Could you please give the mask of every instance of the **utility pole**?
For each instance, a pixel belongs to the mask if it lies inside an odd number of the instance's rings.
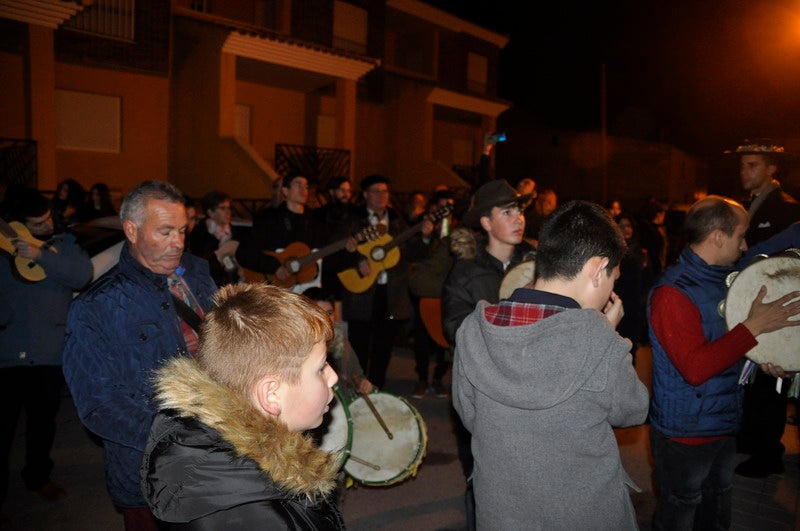
[[[607,101],[606,86],[606,65],[604,62],[601,67],[601,146],[602,168],[602,200],[604,205],[608,201],[609,195],[608,160],[607,129]]]

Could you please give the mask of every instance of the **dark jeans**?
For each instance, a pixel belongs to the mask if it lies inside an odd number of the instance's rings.
[[[651,427],[650,432],[651,449],[655,465],[655,475],[658,497],[653,523],[653,530],[723,530],[731,528],[732,488],[736,449],[735,437],[730,436],[708,444],[688,445],[674,442]]]
[[[788,397],[789,380],[784,381],[781,393],[776,392],[776,379],[758,370],[753,383],[745,386],[743,417],[742,427],[737,439],[740,452],[752,454],[756,458],[765,462],[781,462],[784,451],[784,447],[781,441],[785,428]]]
[[[37,490],[49,481],[53,465],[50,454],[56,432],[56,418],[61,399],[61,394],[64,382],[61,366],[24,366],[0,369],[0,438],[0,505],[4,502],[8,491],[10,451],[20,413],[24,409],[26,417],[25,444],[25,463],[21,473],[27,489]]]
[[[388,317],[386,286],[378,286],[373,303],[372,320],[348,320],[348,338],[357,356],[367,378],[378,388],[384,388],[387,372],[398,324],[398,321]]]

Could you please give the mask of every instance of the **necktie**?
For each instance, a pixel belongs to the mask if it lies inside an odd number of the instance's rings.
[[[189,288],[180,276],[174,274],[169,277],[168,281],[170,292],[176,297],[181,300],[202,318],[204,313],[197,303]],[[187,323],[181,318],[181,329],[189,352],[193,355],[196,353],[199,343],[199,337],[196,331]]]

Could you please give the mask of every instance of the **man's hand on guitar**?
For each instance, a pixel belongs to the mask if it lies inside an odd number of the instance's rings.
[[[17,238],[12,242],[17,250],[18,255],[35,262],[41,258],[42,251],[40,247],[21,238]]]
[[[352,237],[348,238],[345,244],[345,249],[349,252],[355,252],[357,248],[358,242],[356,238],[355,237]]]
[[[284,266],[282,265],[276,270],[275,275],[280,281],[284,282],[290,279],[291,275],[290,271]]]
[[[423,238],[428,239],[433,232],[434,228],[434,223],[426,217],[422,223],[421,230],[421,234]]]
[[[371,268],[370,264],[368,260],[360,260],[358,268],[359,268],[359,272],[362,277],[366,277],[370,276],[371,272]]]

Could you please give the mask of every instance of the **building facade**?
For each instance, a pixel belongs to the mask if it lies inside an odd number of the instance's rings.
[[[102,181],[121,194],[143,179],[168,179],[193,197],[217,187],[237,197],[270,198],[274,181],[292,169],[302,171],[318,187],[334,175],[348,175],[355,183],[370,172],[389,175],[396,191],[431,190],[438,184],[467,187],[453,168],[478,163],[484,135],[494,131],[497,117],[511,105],[497,96],[499,54],[509,39],[416,0],[171,0],[96,0],[84,3],[59,0],[9,0],[0,7],[0,72],[7,95],[0,102],[2,146],[35,141],[34,169],[6,168],[0,176],[4,181],[23,180],[50,191],[63,179],[74,178],[86,187]]]

